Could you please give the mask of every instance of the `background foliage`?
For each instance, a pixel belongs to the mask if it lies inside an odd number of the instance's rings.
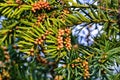
[[[2,27],[0,30],[0,80],[120,80],[120,72],[118,69],[114,74],[112,66],[119,66],[120,62],[119,63],[120,57],[119,58],[120,52],[120,8],[119,10],[120,0],[95,0],[91,3],[87,2],[84,4],[79,0],[73,1],[75,0],[0,0],[0,16],[4,16],[6,18],[1,21]],[[99,31],[97,36],[93,37],[94,41],[93,44],[87,46],[80,44],[78,40],[79,32],[87,26],[89,32],[85,39],[89,44],[91,34],[90,29],[94,24],[96,29],[102,26],[101,32]],[[77,30],[78,34],[74,35],[72,31],[78,24],[83,24],[81,29]]]

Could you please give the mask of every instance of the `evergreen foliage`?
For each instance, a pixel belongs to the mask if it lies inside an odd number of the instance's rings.
[[[94,0],[92,4],[82,4],[79,0],[73,1],[75,0],[0,0],[0,16],[4,16],[6,18],[0,22],[2,24],[2,28],[0,28],[0,80],[98,80],[96,79],[103,80],[120,80],[120,71],[113,73],[112,66],[119,66],[120,62],[120,5],[120,0]],[[102,33],[99,32],[98,36],[94,39],[94,43],[90,46],[85,46],[78,43],[77,39],[77,35],[75,36],[72,35],[73,26],[85,23],[84,24],[83,29],[86,25],[89,28],[94,24],[103,26]]]

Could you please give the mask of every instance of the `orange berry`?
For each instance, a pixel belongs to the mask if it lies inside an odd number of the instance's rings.
[[[34,56],[34,53],[30,53],[31,56]]]
[[[2,49],[5,51],[7,51],[7,47],[6,46],[2,46]]]
[[[59,46],[58,48],[57,46],[57,50],[60,50]]]
[[[31,47],[30,52],[34,52],[34,49],[32,48]]]
[[[4,51],[4,55],[8,55],[10,53],[8,51]]]
[[[9,55],[5,55],[5,57],[7,60],[11,58],[10,57]]]
[[[75,68],[75,64],[70,65],[73,67],[71,68]]]
[[[38,43],[39,45],[43,43],[39,41]]]
[[[43,40],[46,39],[46,37],[43,33],[41,37]]]
[[[33,7],[32,10],[33,12],[37,12],[36,11]]]

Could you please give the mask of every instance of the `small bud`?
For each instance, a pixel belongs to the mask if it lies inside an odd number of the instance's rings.
[[[5,57],[8,61],[10,58],[10,56],[9,55],[5,55]]]
[[[4,55],[8,55],[10,53],[8,51],[4,51]]]
[[[5,52],[6,51],[8,50],[6,46],[2,46],[2,48]]]

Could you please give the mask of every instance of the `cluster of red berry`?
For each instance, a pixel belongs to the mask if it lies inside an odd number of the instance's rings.
[[[67,38],[66,36],[65,42],[66,44],[65,45],[68,51],[69,50],[71,49],[71,39],[69,35]]]
[[[46,38],[47,35],[52,33],[50,32],[52,31],[48,31],[48,30],[44,33],[46,34],[42,34],[41,37],[37,38],[34,42],[35,44],[40,45],[43,43]]]
[[[34,56],[34,48],[32,48],[28,51],[30,52],[27,52],[28,55],[33,56]]]
[[[45,13],[42,14],[37,17],[37,22],[43,22],[44,20],[47,16]]]
[[[10,80],[10,76],[9,72],[5,69],[4,68],[9,67],[4,63],[9,63],[10,61],[10,56],[8,50],[9,49],[5,46],[1,46],[1,47],[3,50],[4,56],[4,60],[5,58],[4,62],[0,61],[0,68],[3,68],[2,71],[0,74],[0,80]]]
[[[69,36],[71,32],[71,29],[70,28],[66,28],[65,31],[66,35]]]
[[[9,62],[10,61],[10,57],[7,47],[3,46],[2,47],[2,48],[4,52],[5,62]]]
[[[70,14],[70,11],[67,9],[65,9],[63,10],[61,15],[59,15],[59,17],[64,23],[65,21],[66,16],[67,18],[66,14]]]
[[[80,63],[82,60],[79,58],[76,59],[72,61],[76,63],[72,64],[71,63],[72,68],[74,68],[79,65],[81,65],[77,63]]]
[[[47,35],[52,33],[50,32],[52,31],[49,31],[47,30],[44,35],[43,33],[40,38],[38,38],[33,42],[37,45],[41,45],[44,41],[45,40]],[[29,52],[26,53],[29,55],[34,56],[34,49],[32,47]]]
[[[36,44],[40,44],[38,45],[42,44],[46,37],[44,34],[42,36],[36,39],[34,43]]]
[[[70,11],[66,9],[65,10],[64,8],[63,13],[68,14],[70,13]]]
[[[71,30],[67,28],[65,30],[61,29],[58,30],[58,35],[57,39],[58,45],[57,50],[59,50],[64,47],[64,42],[65,44],[66,49],[70,50],[71,48],[71,40],[69,34],[70,36]],[[64,37],[62,36],[66,35],[65,39],[65,43],[64,41]]]
[[[2,68],[2,73],[0,73],[0,80],[10,80],[11,77],[10,76],[9,72],[7,70],[3,69]]]
[[[38,25],[43,22],[44,22],[44,19],[48,16],[44,13],[40,14],[37,18],[37,22],[34,24]]]
[[[85,59],[85,61],[83,61],[82,66],[84,69],[84,76],[83,74],[84,78],[85,79],[90,78],[89,68],[88,63]]]
[[[61,75],[56,75],[54,79],[55,80],[63,80],[63,76]]]
[[[65,32],[63,29],[59,29],[58,31],[58,35],[57,39],[58,45],[57,50],[59,50],[64,47],[63,42],[63,36]]]
[[[68,50],[72,49],[71,48],[71,40],[70,36],[71,30],[68,28],[66,28],[65,31],[67,38],[66,36],[65,42],[66,44],[65,45]]]
[[[51,8],[49,3],[44,1],[39,1],[33,4],[32,5],[32,11],[35,12],[37,11],[35,10],[47,9],[45,10],[50,10]]]

